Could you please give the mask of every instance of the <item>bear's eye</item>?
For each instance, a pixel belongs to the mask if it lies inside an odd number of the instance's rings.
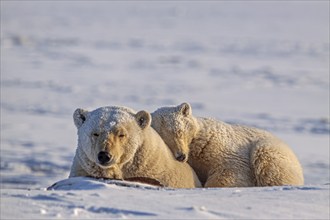
[[[121,133],[117,136],[120,138],[124,138],[126,135],[123,133]]]
[[[92,134],[94,137],[98,137],[99,135],[99,133],[95,132]]]

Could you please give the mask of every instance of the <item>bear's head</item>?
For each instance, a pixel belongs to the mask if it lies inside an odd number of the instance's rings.
[[[177,160],[185,163],[188,159],[189,153],[189,145],[191,142],[197,131],[197,124],[196,120],[192,114],[192,109],[189,103],[183,103],[179,105],[174,107],[163,107],[158,109],[152,113],[152,127],[157,131],[164,141],[169,147]]]
[[[100,167],[105,169],[118,164],[120,166],[126,163],[133,158],[137,149],[141,144],[141,132],[151,124],[151,115],[145,111],[141,111],[137,113],[131,109],[123,107],[112,106],[110,107],[102,107],[90,112],[82,109],[77,109],[73,115],[74,122],[78,130],[78,147],[87,155],[88,159],[95,163]]]

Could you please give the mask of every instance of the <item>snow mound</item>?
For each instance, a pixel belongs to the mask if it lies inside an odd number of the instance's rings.
[[[160,189],[160,187],[144,183],[132,181],[117,180],[109,179],[97,179],[89,177],[72,177],[74,178],[70,178],[59,181],[47,188],[47,190],[85,190],[104,189],[108,188],[129,187],[145,189],[151,189],[156,190]]]

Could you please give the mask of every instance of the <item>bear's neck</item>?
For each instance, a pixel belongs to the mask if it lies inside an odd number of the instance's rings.
[[[228,124],[225,123],[211,118],[196,117],[196,125],[197,127],[196,132],[194,136],[194,139],[199,139],[204,137],[208,137],[210,133],[216,133],[220,131],[224,131],[228,129]]]
[[[190,156],[192,160],[198,160],[196,161],[203,160],[200,158],[204,158],[203,154],[214,154],[214,139],[218,140],[217,141],[217,151],[226,154],[223,152],[224,148],[222,147],[226,142],[225,138],[216,138],[220,136],[226,137],[232,133],[227,130],[232,128],[225,123],[209,118],[196,117],[198,128],[189,146],[190,150]],[[226,149],[225,151],[230,150]]]
[[[125,178],[136,177],[146,177],[153,178],[157,179],[157,176],[160,170],[169,169],[170,167],[168,163],[164,163],[160,161],[167,160],[171,160],[166,157],[171,154],[167,148],[164,149],[165,143],[163,143],[161,138],[158,139],[158,134],[151,129],[145,130],[148,130],[144,132],[144,136],[145,135],[141,144],[138,148],[133,158],[127,163],[123,167],[123,173]],[[156,134],[151,134],[154,132]],[[168,150],[168,152],[165,151]]]

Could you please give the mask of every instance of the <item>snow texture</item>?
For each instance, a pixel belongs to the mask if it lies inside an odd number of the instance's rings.
[[[136,2],[104,1],[1,1],[1,214],[0,219],[90,218],[217,219],[329,219],[329,130],[329,1],[258,1],[162,2],[140,1]],[[167,189],[130,183],[120,184],[109,181],[82,178],[67,180],[77,144],[77,137],[72,115],[76,108],[91,110],[102,106],[117,105],[152,112],[161,106],[179,104],[183,102],[191,102],[194,115],[213,118],[232,123],[238,123],[268,130],[289,144],[300,160],[304,169],[305,185],[301,187],[229,188],[181,190]],[[61,179],[62,183],[52,190],[44,190]]]

